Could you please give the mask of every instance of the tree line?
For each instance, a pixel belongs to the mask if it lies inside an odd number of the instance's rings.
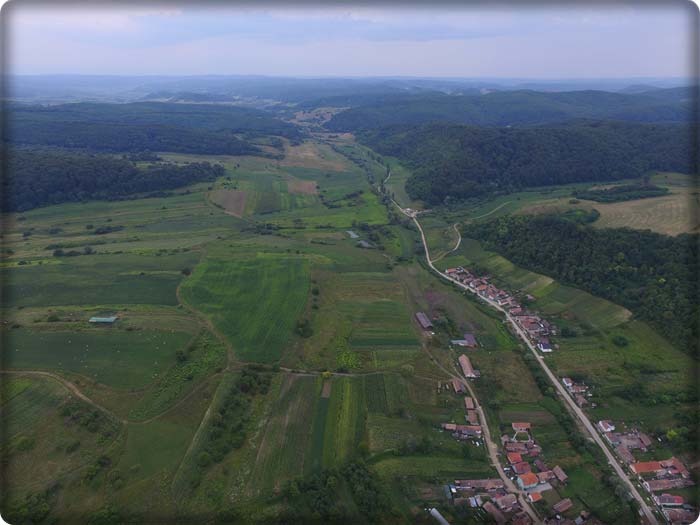
[[[164,163],[154,164],[141,169],[128,160],[105,155],[94,155],[47,149],[6,148],[7,170],[2,182],[2,211],[23,211],[46,205],[89,200],[120,200],[130,195],[183,187],[197,182],[214,180],[225,173],[222,165],[205,162],[180,165]]]

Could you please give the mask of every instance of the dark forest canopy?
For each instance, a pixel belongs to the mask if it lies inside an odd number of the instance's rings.
[[[698,267],[697,254],[698,236],[688,234],[672,237],[651,232],[626,229],[598,229],[580,225],[556,216],[507,216],[488,222],[466,226],[464,235],[483,241],[485,248],[498,252],[515,263],[532,270],[543,273],[624,306],[654,327],[674,344],[685,351],[695,353],[699,334],[698,325],[699,304],[697,282]]]
[[[656,197],[665,195],[669,193],[668,188],[661,187],[648,183],[631,183],[607,188],[579,190],[573,192],[573,195],[577,198],[606,203],[640,199]]]
[[[8,130],[5,140],[17,144],[43,145],[114,152],[129,152],[142,150],[235,155],[260,153],[257,148],[244,139],[248,136],[277,135],[297,140],[302,136],[296,127],[255,109],[218,105],[144,102],[125,104],[86,103],[67,104],[52,106],[31,106],[11,105],[8,112]]]
[[[630,94],[599,91],[541,92],[527,90],[511,91],[498,91],[476,95],[449,95],[441,93],[430,93],[411,96],[379,96],[374,100],[369,99],[365,103],[338,113],[324,126],[335,132],[375,129],[400,124],[423,124],[433,122],[445,122],[483,126],[523,126],[565,122],[574,119],[615,120],[637,122],[687,122],[692,120],[692,97],[688,87],[684,90],[659,90],[653,94]]]
[[[406,185],[409,196],[434,204],[444,203],[447,198],[461,200],[487,193],[511,191],[531,187],[592,181],[607,181],[640,177],[650,170],[663,170],[689,173],[693,172],[692,133],[689,125],[677,124],[642,124],[615,122],[578,122],[564,125],[526,128],[487,128],[461,125],[433,124],[418,127],[400,126],[359,134],[359,139],[381,154],[399,157],[413,172]]]
[[[197,182],[213,180],[225,173],[221,165],[204,162],[181,165],[167,164],[156,164],[146,168],[139,168],[127,160],[104,155],[87,155],[55,150],[13,149],[7,152],[7,174],[3,180],[3,211],[22,211],[46,205],[94,199],[99,200],[117,200],[133,194],[158,191],[182,187]]]

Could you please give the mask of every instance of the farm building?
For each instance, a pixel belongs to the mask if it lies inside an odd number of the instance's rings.
[[[649,461],[647,462],[641,462],[635,463],[631,465],[631,469],[637,474],[648,473],[654,473],[663,469],[659,461]]]
[[[476,348],[478,345],[477,341],[474,335],[470,333],[464,333],[463,335],[463,339],[466,343],[465,346],[472,348]]]
[[[456,393],[462,393],[466,390],[464,390],[464,386],[462,384],[458,379],[454,378],[453,377],[452,382],[453,388]]]
[[[416,318],[421,327],[425,330],[431,330],[433,329],[433,325],[429,318],[428,317],[424,312],[417,312],[415,315]]]
[[[458,360],[461,368],[466,378],[475,378],[479,377],[478,372],[474,370],[471,363],[469,359],[466,355],[462,354]]]
[[[467,410],[471,410],[475,409],[473,398],[467,395],[464,399],[465,407]]]
[[[526,432],[530,430],[531,426],[532,425],[528,422],[512,422],[512,427],[515,432]]]
[[[478,425],[479,423],[479,419],[476,410],[467,410],[467,419],[471,426],[472,425]]]
[[[565,483],[568,479],[568,477],[560,466],[555,466],[552,470],[552,471],[557,478],[561,483]]]
[[[89,322],[95,324],[112,324],[118,319],[116,316],[104,317],[100,317],[94,316],[89,319]]]
[[[562,513],[568,510],[573,507],[573,503],[570,498],[566,498],[553,505],[553,509],[558,513]]]

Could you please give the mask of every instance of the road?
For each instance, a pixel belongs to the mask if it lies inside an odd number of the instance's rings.
[[[505,310],[495,302],[484,297],[476,295],[490,306],[504,314],[506,319],[533,354],[539,364],[566,404],[570,412],[580,421],[591,437],[604,453],[610,465],[626,486],[639,505],[641,511],[650,525],[658,525],[659,521],[649,506],[606,445],[602,438],[586,415],[568,394],[563,385],[547,365],[532,343],[521,328]],[[419,230],[424,248],[426,259],[430,268],[442,278],[451,282],[468,292],[476,294],[472,289],[462,283],[439,271],[434,265],[430,258],[428,245],[422,228],[416,216],[405,212],[399,205],[402,212],[413,220]]]

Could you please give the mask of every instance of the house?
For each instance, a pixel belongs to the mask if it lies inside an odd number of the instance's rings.
[[[508,461],[510,464],[514,464],[522,462],[522,457],[520,453],[512,452],[508,452],[507,455]]]
[[[500,497],[495,498],[494,500],[499,509],[503,510],[505,512],[510,512],[513,506],[517,504],[517,498],[515,494],[507,494]]]
[[[575,401],[578,406],[581,407],[582,407],[588,403],[588,401],[586,398],[579,394],[578,393],[575,397]]]
[[[539,472],[536,474],[540,483],[544,483],[554,478],[555,476],[552,470],[548,471]]]
[[[662,494],[659,496],[654,496],[654,499],[658,505],[671,507],[674,506],[682,506],[685,502],[683,497],[669,494]]]
[[[632,471],[637,474],[650,473],[654,473],[662,470],[661,462],[657,461],[649,461],[647,462],[640,462],[632,464],[631,467]]]
[[[537,458],[534,462],[535,467],[541,472],[548,471],[547,465],[541,460]]]
[[[531,423],[527,422],[512,422],[512,427],[515,432],[527,432],[529,431],[531,427]]]
[[[603,433],[612,432],[616,429],[614,425],[611,421],[607,420],[600,420],[597,424],[599,428]]]
[[[471,363],[469,359],[466,355],[462,354],[458,360],[461,368],[466,378],[475,378],[479,377],[478,372],[474,370]]]
[[[466,346],[472,348],[476,348],[478,345],[477,341],[474,335],[470,333],[464,333],[463,335],[463,339],[466,343],[465,347]]]
[[[552,470],[552,471],[558,480],[559,482],[564,483],[568,480],[568,477],[560,466],[555,466]]]
[[[466,417],[470,425],[478,425],[479,423],[479,418],[477,413],[476,410],[467,410],[467,415]]]
[[[674,475],[679,475],[685,478],[689,478],[689,473],[686,467],[681,461],[674,457],[660,462],[662,468],[667,469],[669,474]]]
[[[428,317],[424,312],[417,312],[415,315],[416,318],[421,327],[425,330],[431,330],[433,329],[433,325],[429,318]]]
[[[89,319],[89,322],[95,324],[112,324],[118,319],[116,316],[104,317],[100,317],[94,316]]]
[[[529,463],[522,461],[521,462],[513,464],[513,470],[516,474],[520,475],[521,474],[525,474],[531,472],[531,467]]]
[[[537,347],[541,352],[546,353],[550,353],[554,350],[553,349],[549,340],[550,339],[544,338],[540,338],[537,344]]]
[[[574,384],[573,380],[571,378],[565,377],[563,379],[562,377],[562,382],[567,389],[571,389],[571,388]]]
[[[442,429],[449,431],[456,431],[456,429],[457,425],[453,423],[442,423],[441,425]]]
[[[664,513],[670,522],[674,524],[690,524],[695,522],[697,518],[697,511],[693,510],[681,509],[667,509]]]
[[[465,391],[464,387],[461,382],[457,379],[453,378],[452,380],[452,384],[455,392],[458,393],[464,393]]]
[[[567,511],[568,510],[573,507],[573,503],[570,498],[566,498],[553,505],[553,510],[554,510],[558,513],[562,513]]]
[[[530,472],[517,476],[517,482],[519,487],[524,490],[538,486],[539,481],[536,475]]]
[[[482,508],[491,515],[497,524],[501,525],[505,524],[507,520],[503,514],[489,501],[484,504]]]
[[[531,492],[529,493],[528,494],[528,500],[533,503],[541,500],[543,495],[539,492]]]
[[[464,399],[465,407],[467,410],[471,410],[475,409],[473,398],[467,395]]]

